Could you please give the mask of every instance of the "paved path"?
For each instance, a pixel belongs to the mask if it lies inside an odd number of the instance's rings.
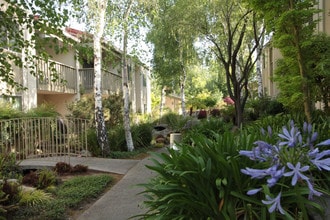
[[[106,159],[102,158],[82,157],[62,157],[60,158],[42,158],[30,159],[22,161],[20,165],[26,168],[31,168],[54,167],[58,161],[64,161],[69,163],[72,165],[80,164],[87,165],[90,169],[116,173],[124,175],[122,179],[105,194],[90,207],[81,214],[76,220],[116,220],[139,219],[131,217],[145,213],[146,209],[143,208],[144,195],[137,195],[144,190],[136,185],[142,183],[146,183],[156,174],[144,166],[148,164],[153,164],[149,157],[141,160]],[[167,149],[163,148],[158,151],[163,152]]]

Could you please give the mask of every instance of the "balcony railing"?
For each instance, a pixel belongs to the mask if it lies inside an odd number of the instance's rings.
[[[38,77],[38,90],[50,91],[54,92],[73,93],[77,93],[77,73],[76,68],[68,66],[58,62],[51,60],[47,62],[42,60],[37,61],[36,69]]]
[[[122,85],[121,87],[122,79],[121,81],[122,77],[119,75],[109,71],[103,70],[102,73],[102,91],[106,91],[110,93],[113,92],[118,92],[122,90]],[[88,93],[93,92],[94,86],[94,69],[92,68],[85,68],[79,70],[80,78],[80,84],[82,92]]]

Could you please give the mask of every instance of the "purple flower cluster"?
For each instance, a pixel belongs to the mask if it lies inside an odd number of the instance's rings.
[[[273,145],[263,141],[255,141],[256,146],[251,151],[241,150],[240,155],[249,157],[250,159],[261,163],[265,163],[268,168],[262,169],[255,169],[246,167],[245,169],[241,169],[241,172],[252,177],[252,179],[261,179],[266,178],[267,184],[264,184],[269,188],[274,186],[283,178],[291,178],[291,186],[295,186],[301,183],[307,184],[309,191],[309,199],[312,199],[313,195],[320,197],[321,193],[315,190],[311,176],[311,171],[316,169],[330,171],[330,150],[320,151],[319,146],[326,146],[330,145],[330,139],[327,140],[315,145],[318,134],[314,132],[312,125],[305,123],[304,124],[302,133],[294,124],[291,120],[289,128],[283,126],[282,133],[278,134],[279,140],[276,144]],[[272,199],[270,195],[266,195],[266,199],[261,201],[264,205],[270,205],[269,210],[270,214],[276,210],[283,214],[286,214],[280,203],[282,192],[279,192],[277,196]],[[247,192],[248,195],[253,195],[263,190],[263,188],[261,187],[256,189],[252,189]],[[272,131],[270,127],[268,127],[268,135],[272,136]],[[264,129],[261,133],[265,134]]]

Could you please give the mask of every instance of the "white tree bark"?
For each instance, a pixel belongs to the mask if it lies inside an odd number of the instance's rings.
[[[109,143],[105,123],[102,104],[102,92],[101,88],[102,78],[102,53],[101,42],[104,30],[105,22],[105,16],[107,5],[107,0],[94,0],[88,2],[95,7],[95,11],[93,12],[94,18],[93,17],[94,23],[94,35],[93,39],[94,45],[93,43],[94,51],[94,87],[95,109],[95,119],[97,136],[98,142],[102,150],[103,155],[106,156],[110,153]]]
[[[128,34],[128,30],[127,26],[128,18],[129,17],[132,6],[133,0],[129,0],[123,19],[124,24],[123,33],[123,45],[122,66],[123,64],[122,76],[123,84],[122,82],[123,88],[124,110],[124,125],[126,142],[128,151],[133,151],[134,149],[133,139],[132,139],[130,123],[130,102],[128,78],[127,61],[127,54]]]

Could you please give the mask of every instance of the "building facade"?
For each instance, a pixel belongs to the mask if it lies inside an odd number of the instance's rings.
[[[23,69],[12,64],[12,71],[15,81],[28,89],[21,91],[11,88],[4,82],[0,82],[0,98],[13,101],[18,108],[24,111],[34,108],[45,103],[54,105],[57,111],[62,115],[66,115],[69,113],[67,107],[68,104],[78,100],[85,94],[90,94],[94,92],[94,71],[92,62],[87,62],[77,57],[84,57],[84,55],[77,51],[75,47],[69,45],[66,51],[61,53],[55,53],[55,46],[44,45],[44,49],[47,54],[51,56],[51,59],[46,61],[41,59],[36,60],[32,63],[25,63]],[[128,58],[129,81],[131,108],[133,113],[137,112],[142,114],[151,112],[151,99],[150,70],[143,65]],[[105,42],[103,45],[104,49],[103,56],[111,52],[111,58],[106,61],[102,62],[103,69],[102,76],[102,93],[104,96],[122,91],[121,59],[122,53]],[[83,32],[71,28],[67,28],[62,32],[76,42],[80,41],[80,36]],[[31,41],[31,33],[27,30],[23,30],[24,36],[24,40]],[[28,48],[29,54],[38,56],[38,52],[34,47]],[[22,47],[22,53],[19,55],[23,62],[32,62],[24,59],[26,55]],[[2,48],[4,53],[13,53],[9,48]],[[45,38],[56,38],[56,36],[44,35]],[[5,13],[5,7],[1,7],[2,12]],[[56,43],[61,43],[60,38]],[[49,40],[50,43],[55,41]],[[108,48],[112,48],[110,52]]]

